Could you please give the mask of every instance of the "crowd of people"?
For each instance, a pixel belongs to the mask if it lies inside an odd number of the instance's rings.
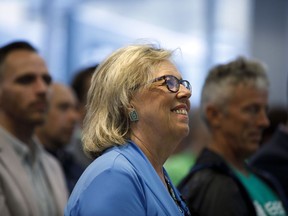
[[[172,216],[283,216],[288,215],[288,128],[287,119],[277,122],[273,127],[273,132],[265,135],[271,121],[268,115],[269,83],[266,69],[261,62],[244,57],[240,57],[223,64],[216,65],[209,70],[202,88],[200,106],[196,107],[190,104],[192,89],[190,82],[183,77],[174,60],[176,50],[168,50],[154,44],[133,44],[117,49],[101,62],[76,72],[70,85],[53,81],[44,59],[33,45],[26,41],[15,41],[0,47],[0,216],[86,216],[90,215],[109,216],[121,215]]]

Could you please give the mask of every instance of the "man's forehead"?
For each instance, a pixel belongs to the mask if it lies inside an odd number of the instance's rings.
[[[233,89],[232,96],[230,101],[237,101],[238,103],[243,102],[250,102],[252,103],[261,99],[261,101],[264,99],[268,99],[268,89],[260,88],[256,87],[258,86],[248,85],[236,85]]]
[[[5,57],[4,65],[8,67],[33,67],[45,67],[46,69],[46,64],[44,60],[38,53],[26,50],[17,50],[8,54],[6,58]]]
[[[36,52],[28,50],[21,49],[19,50],[15,50],[10,52],[6,57],[4,61],[7,62],[11,61],[11,60],[15,61],[19,60],[20,61],[23,59],[27,60],[31,59],[35,59],[36,58],[44,60],[43,59],[37,52]]]
[[[15,78],[25,76],[33,76],[37,77],[38,76],[49,75],[48,69],[44,61],[40,56],[36,56],[29,58],[23,57],[23,58],[19,56],[19,58],[15,58],[14,57],[15,61],[13,61],[13,58],[9,59],[7,59],[6,63],[4,66],[3,75],[7,77],[13,77]]]
[[[58,102],[76,103],[77,101],[76,97],[72,90],[68,86],[56,84],[52,84],[50,87],[50,95],[52,99]]]

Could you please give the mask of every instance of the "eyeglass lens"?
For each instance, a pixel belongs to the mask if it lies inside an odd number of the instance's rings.
[[[177,79],[175,77],[171,76],[170,78],[170,76],[165,79],[166,80],[166,84],[169,90],[175,92],[179,90],[179,83]]]
[[[180,86],[181,83],[186,89],[191,90],[191,86],[189,82],[185,80],[178,80],[176,77],[172,76],[166,76],[165,78],[166,84],[169,90],[173,92],[177,92],[179,90]]]

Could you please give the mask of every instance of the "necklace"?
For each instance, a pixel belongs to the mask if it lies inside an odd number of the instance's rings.
[[[164,174],[165,181],[168,188],[169,193],[172,198],[177,206],[179,210],[183,215],[183,212],[185,216],[191,216],[191,215],[188,209],[184,207],[183,206],[180,200],[178,200],[175,194],[173,187],[172,187],[170,182],[167,176],[165,175]]]

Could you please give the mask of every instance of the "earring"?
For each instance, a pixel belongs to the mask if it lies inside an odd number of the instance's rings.
[[[129,112],[129,117],[131,122],[135,122],[139,120],[138,117],[137,110],[136,112],[135,108],[131,108],[133,109]]]

